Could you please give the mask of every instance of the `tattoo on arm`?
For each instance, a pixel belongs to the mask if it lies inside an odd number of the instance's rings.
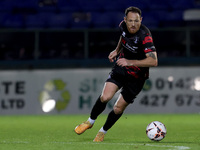
[[[146,55],[148,55],[148,57],[153,57],[151,58],[156,59],[156,57],[154,53],[150,52]]]

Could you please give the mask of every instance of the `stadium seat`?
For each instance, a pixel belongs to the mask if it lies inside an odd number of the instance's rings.
[[[63,29],[68,28],[70,27],[70,23],[72,20],[72,14],[70,13],[62,13],[56,14],[52,13],[51,15],[47,17],[47,27],[50,28],[56,28]]]
[[[181,10],[171,11],[157,10],[153,10],[155,11],[150,11],[148,15],[150,16],[146,17],[145,16],[144,19],[145,22],[145,18],[148,20],[148,18],[154,16],[156,21],[156,18],[159,22],[158,28],[159,27],[175,27],[184,26],[183,15],[183,11]]]
[[[89,28],[91,24],[91,13],[81,12],[82,13],[78,12],[76,12],[72,13],[72,15],[71,28]]]
[[[148,8],[150,4],[149,5],[149,0],[123,0],[124,6],[125,6],[124,9],[128,7],[133,6],[140,8],[142,11],[146,11]],[[123,12],[126,10],[121,11]]]
[[[153,10],[163,10],[168,11],[170,9],[169,0],[152,0],[148,3],[148,5],[149,3],[148,8],[150,11]]]
[[[5,12],[1,12],[0,15],[0,27],[3,27],[4,21],[6,18],[7,17],[7,13]]]
[[[77,21],[72,21],[71,24],[71,28],[77,28],[81,29],[86,28],[90,28],[91,24],[90,25],[90,21],[84,20],[81,20]]]
[[[123,1],[119,0],[113,1],[107,1],[109,0],[105,1],[104,2],[103,10],[106,12],[117,11],[122,11],[123,12],[125,8],[125,3]]]
[[[125,14],[121,12],[117,11],[115,12],[107,12],[107,14],[109,17],[112,23],[111,26],[115,28],[118,28],[121,21],[125,20],[124,19]]]
[[[85,12],[102,12],[103,10],[103,6],[104,6],[103,2],[91,0],[84,1],[82,0],[78,0],[78,3],[80,7],[80,11]]]
[[[47,18],[52,14],[50,13],[39,13],[37,14],[29,14],[26,18],[25,22],[26,28],[31,28],[29,29],[34,28],[46,28],[47,26]]]
[[[19,0],[15,1],[12,1],[13,8],[27,8],[31,9],[32,8],[37,9],[38,5],[38,1],[32,0]]]
[[[173,11],[174,10],[182,10],[189,9],[194,7],[194,0],[169,0],[169,4]]]
[[[114,27],[112,25],[112,21],[110,16],[106,13],[92,13],[91,15],[92,27],[95,28],[110,28]]]
[[[2,22],[2,26],[6,28],[23,28],[24,26],[24,19],[22,15],[20,14],[7,14],[5,17],[4,21]]]
[[[142,24],[143,24],[149,28],[152,29],[159,27],[160,23],[159,20],[159,16],[154,13],[156,12],[148,11],[144,11],[142,17],[143,17]]]
[[[11,0],[1,0],[0,3],[0,11],[2,12],[6,12],[10,13],[12,11],[13,7],[13,1]]]
[[[181,10],[175,10],[171,12],[170,12],[164,17],[162,18],[164,18],[162,24],[163,27],[182,27],[186,24],[185,23],[183,19],[183,11]]]
[[[59,11],[57,3],[57,1],[50,1],[40,0],[38,6],[38,8],[37,9],[39,13],[46,12],[50,12],[55,13]]]
[[[22,14],[36,13],[37,11],[38,5],[37,1],[33,0],[27,0],[29,1],[25,0],[20,0],[16,1],[13,1],[12,4],[13,5],[12,10],[13,13],[24,13]]]
[[[68,1],[64,0],[59,0],[57,4],[57,6],[59,10],[62,14],[63,11],[64,13],[67,12],[71,12],[71,13],[75,12],[79,12],[80,11],[80,7],[78,3],[77,4],[76,0],[66,0]]]

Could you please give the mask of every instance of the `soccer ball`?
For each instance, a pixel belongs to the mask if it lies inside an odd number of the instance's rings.
[[[146,129],[146,133],[149,139],[156,141],[158,141],[162,140],[165,136],[167,132],[166,128],[164,124],[158,121],[154,121],[149,124],[148,125]]]

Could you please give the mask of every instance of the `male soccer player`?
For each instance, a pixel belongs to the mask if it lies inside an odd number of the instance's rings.
[[[81,134],[88,129],[92,128],[94,123],[97,118],[104,110],[108,101],[110,101],[118,90],[121,89],[120,94],[114,106],[112,111],[109,113],[106,121],[102,128],[99,131],[93,141],[96,142],[102,142],[106,133],[115,123],[122,115],[124,111],[129,104],[133,103],[136,97],[142,89],[146,79],[149,77],[149,67],[157,66],[157,55],[156,51],[151,34],[148,28],[141,24],[142,20],[141,14],[141,10],[136,7],[128,7],[125,11],[125,15],[124,19],[119,26],[121,31],[121,35],[118,43],[115,50],[114,50],[109,54],[108,59],[112,62],[116,61],[116,62],[108,78],[105,83],[104,87],[101,94],[92,108],[90,116],[88,120],[79,125],[75,128],[75,132],[80,135]]]

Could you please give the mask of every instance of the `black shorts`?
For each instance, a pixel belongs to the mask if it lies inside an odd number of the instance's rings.
[[[133,103],[135,98],[139,94],[142,89],[145,82],[146,78],[136,78],[132,76],[127,73],[126,72],[122,67],[116,66],[115,66],[110,73],[110,74],[106,82],[111,82],[115,84],[121,89],[121,93],[124,99],[127,103]]]

